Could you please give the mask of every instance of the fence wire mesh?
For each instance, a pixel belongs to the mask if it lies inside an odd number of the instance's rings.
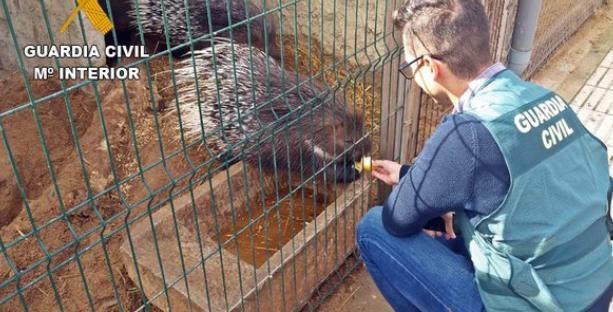
[[[377,187],[367,173],[358,174],[352,166],[364,156],[380,157],[379,142],[387,140],[385,155],[398,155],[407,143],[397,125],[404,124],[406,99],[401,91],[409,87],[392,69],[402,56],[391,25],[391,12],[400,4],[395,1],[243,0],[99,0],[115,28],[104,37],[105,44],[146,46],[150,57],[106,59],[109,66],[140,68],[140,80],[33,80],[31,63],[23,54],[25,45],[62,42],[59,27],[67,16],[48,15],[57,4],[43,0],[21,3],[1,0],[12,51],[0,64],[17,64],[14,71],[6,70],[0,78],[3,88],[0,104],[0,197],[0,311],[313,311],[360,264],[355,249],[355,229],[361,215],[377,201]],[[89,21],[81,11],[69,28],[85,47],[101,43],[100,34],[90,31]],[[44,33],[44,42],[33,42],[23,31],[31,28]],[[69,61],[55,56],[51,64],[57,71]],[[84,63],[92,68],[99,65],[99,60],[87,56]],[[79,8],[80,2],[73,1],[69,9]],[[22,24],[26,13],[31,25]]]

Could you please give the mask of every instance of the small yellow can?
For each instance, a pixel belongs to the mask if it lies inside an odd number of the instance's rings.
[[[362,170],[369,171],[373,170],[372,169],[372,158],[370,157],[363,157],[360,161],[355,163],[354,167],[360,172],[362,172]]]

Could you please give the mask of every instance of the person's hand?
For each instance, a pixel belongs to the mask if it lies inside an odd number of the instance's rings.
[[[444,218],[446,232],[445,234],[445,239],[455,239],[456,237],[455,233],[453,229],[453,212],[449,212],[442,216],[443,220]],[[438,231],[424,229],[424,231],[428,234],[433,237],[438,236],[440,237],[444,235],[442,232]]]
[[[392,186],[397,184],[399,180],[400,170],[402,166],[398,163],[386,160],[374,160],[372,164],[373,168],[372,169],[372,176],[380,180],[388,185]]]

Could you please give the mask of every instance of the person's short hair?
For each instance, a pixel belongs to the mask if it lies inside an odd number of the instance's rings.
[[[481,68],[492,61],[489,37],[489,22],[480,0],[409,0],[394,12],[394,25],[401,30],[408,46],[413,52],[420,51],[425,51],[433,57],[446,63],[456,76],[467,79],[474,78],[478,75]]]

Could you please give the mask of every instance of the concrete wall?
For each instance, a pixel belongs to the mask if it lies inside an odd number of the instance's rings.
[[[50,25],[51,34],[56,45],[63,44],[84,45],[79,18],[75,18],[66,31],[61,35],[59,31],[75,7],[74,1],[42,0],[1,0],[6,3],[22,56],[24,47],[31,44],[48,45],[51,41],[40,2],[43,2]],[[9,30],[8,16],[0,2],[0,69],[9,70],[17,70],[19,66],[15,48]],[[103,34],[94,29],[91,23],[84,13],[82,18],[88,45],[96,44],[103,55],[104,43]],[[55,66],[55,59],[27,59],[23,57],[27,71],[31,73],[34,66]],[[68,66],[87,65],[87,59],[65,59],[60,61],[60,66]],[[94,66],[103,66],[105,62],[104,57],[92,60]]]

